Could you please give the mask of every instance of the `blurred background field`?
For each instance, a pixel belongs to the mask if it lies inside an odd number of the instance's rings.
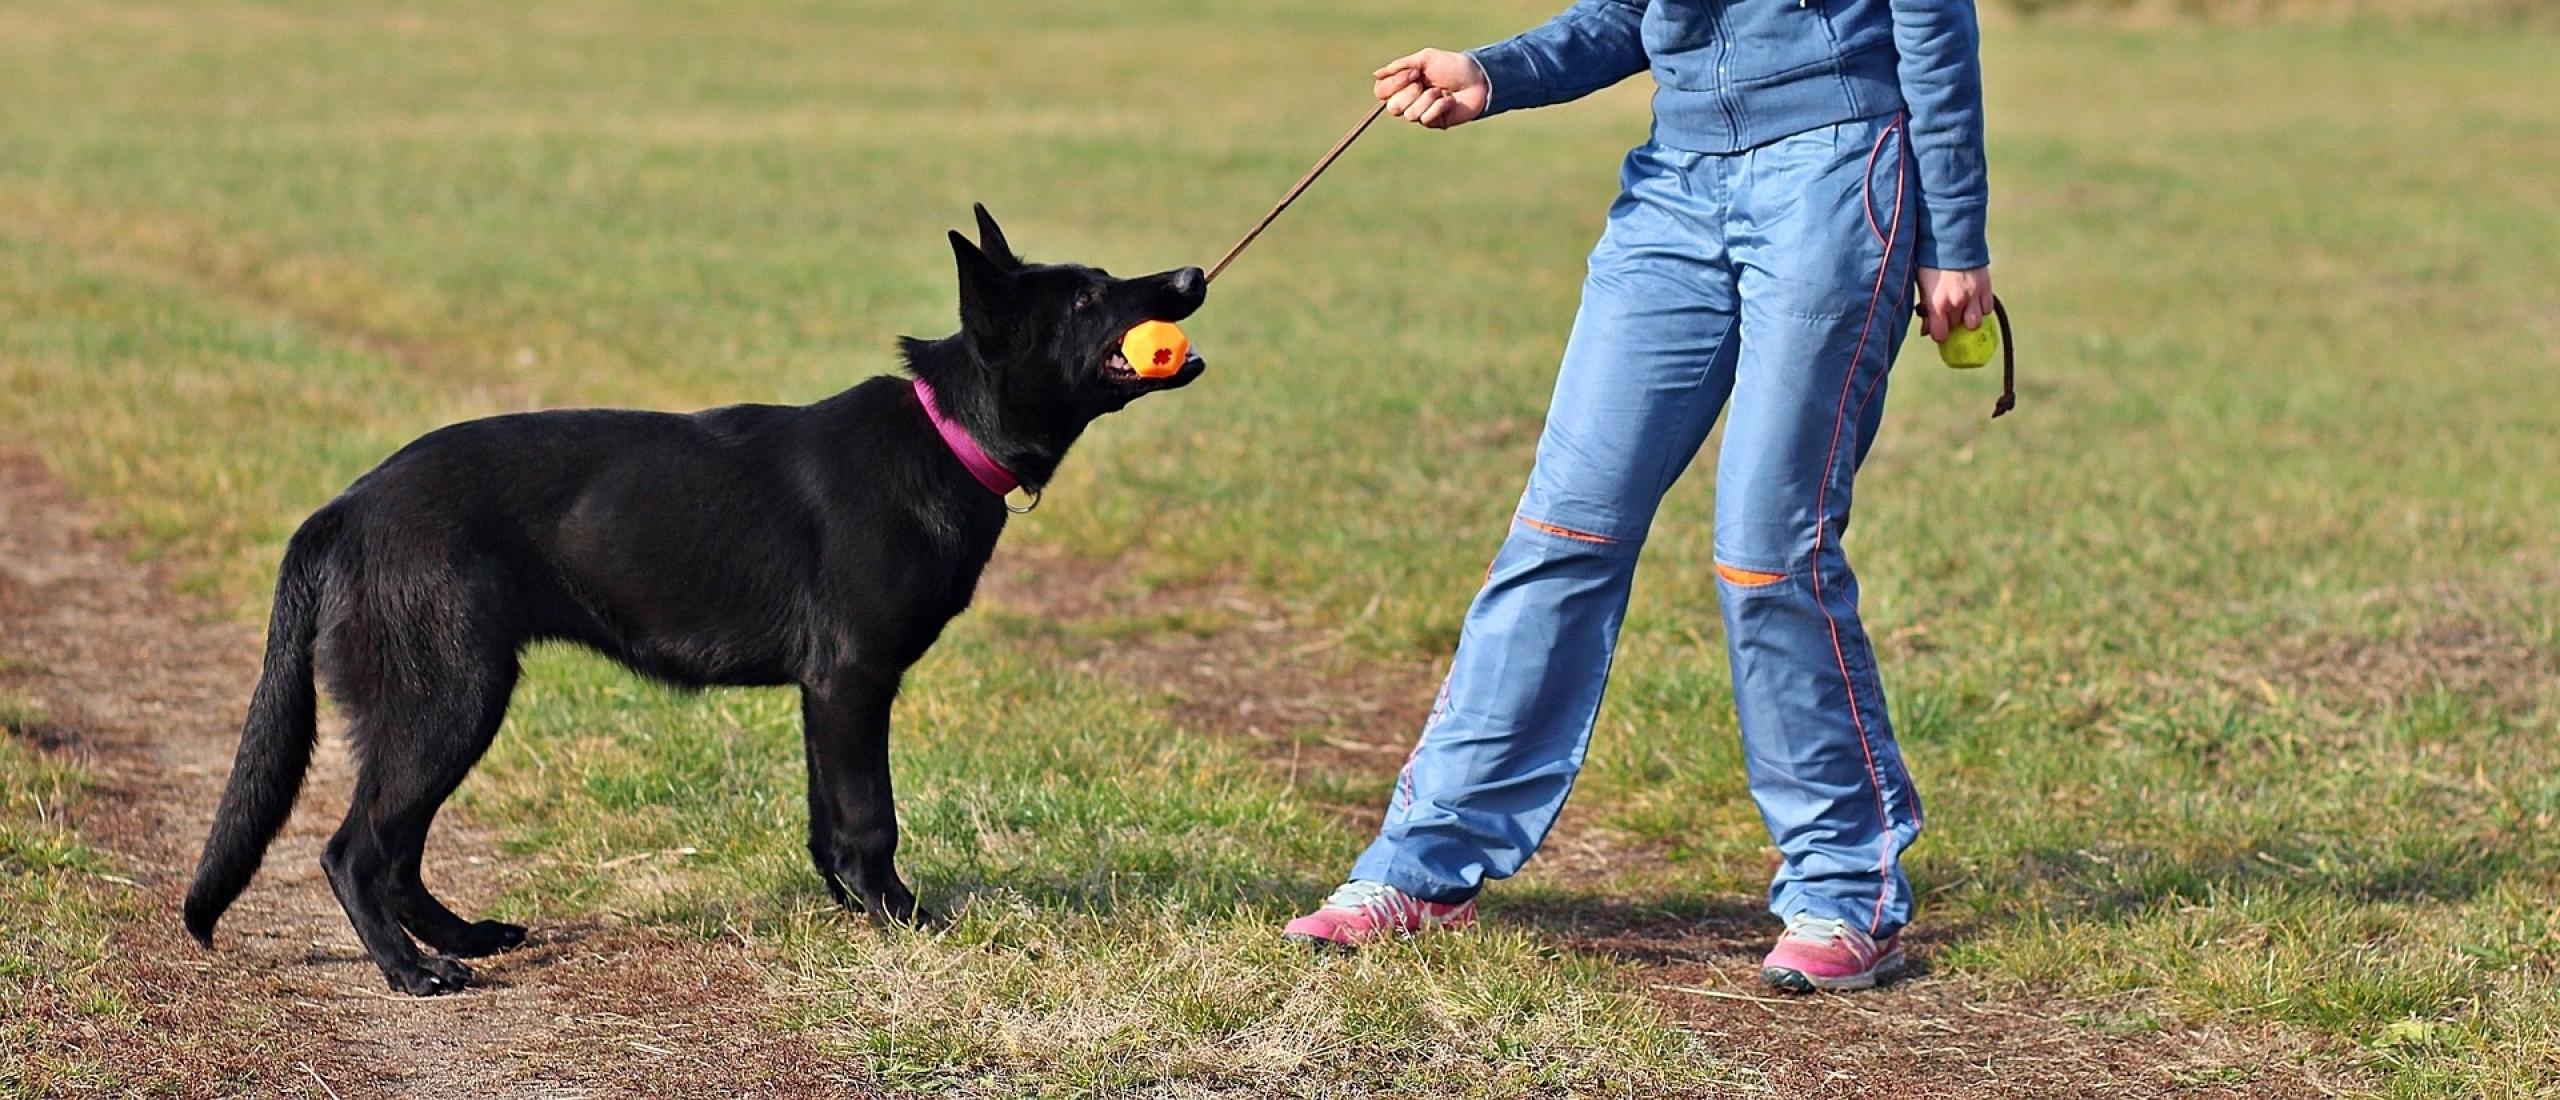
[[[2560,801],[2560,68],[2541,4],[2465,1],[2015,3],[1986,31],[1997,283],[2020,323],[2020,410],[1988,422],[1994,382],[1906,354],[1849,544],[1931,831],[1912,856],[1938,971],[2137,1006],[2091,1027],[2219,1018],[2287,1026],[2399,1096],[2529,1095],[2560,1087],[2553,819]],[[891,367],[892,338],[954,327],[945,230],[985,201],[1024,253],[1136,272],[1212,260],[1366,105],[1367,71],[1411,47],[1489,42],[1546,16],[1549,2],[1381,6],[1351,3],[107,4],[25,0],[0,7],[0,446],[30,450],[195,588],[253,620],[292,525],[400,442],[453,419],[535,407],[809,401]],[[1395,759],[1302,780],[1238,738],[1185,724],[1149,687],[1060,664],[1053,629],[1019,615],[970,615],[912,677],[895,746],[911,881],[959,921],[942,939],[887,938],[829,913],[802,854],[796,704],[779,692],[665,693],[573,653],[541,653],[498,748],[458,801],[519,863],[503,912],[536,922],[599,912],[709,935],[736,926],[767,936],[789,1026],[897,1083],[1060,1092],[1169,1082],[1532,1092],[1708,1089],[1737,1079],[1714,1043],[1676,1027],[1623,963],[1557,946],[1547,926],[1602,902],[1673,916],[1755,908],[1770,858],[1740,776],[1709,561],[1710,479],[1691,477],[1659,522],[1573,819],[1622,850],[1600,879],[1531,873],[1487,895],[1487,935],[1330,966],[1279,951],[1272,930],[1346,867]],[[1352,664],[1441,658],[1517,493],[1618,158],[1646,129],[1641,80],[1578,104],[1445,134],[1385,128],[1364,139],[1220,284],[1189,330],[1212,366],[1203,383],[1100,424],[1011,541],[1113,569],[1129,605],[1198,585],[1240,585]],[[6,858],[8,899],[77,909],[46,876],[90,857],[30,817],[80,780],[13,746]],[[681,845],[698,854],[636,882],[596,864]]]
[[[2539,0],[1987,0],[1979,5],[1984,12],[2038,20],[2092,23],[2122,27],[2154,27],[2187,24],[2250,26],[2360,25],[2404,29],[2416,27],[2459,27],[2486,28],[2549,25],[2557,13]]]

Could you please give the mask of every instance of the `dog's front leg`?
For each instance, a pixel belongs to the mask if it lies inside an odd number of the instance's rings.
[[[855,667],[803,688],[804,738],[809,770],[810,850],[817,870],[841,905],[859,905],[877,922],[919,923],[933,920],[898,876],[894,864],[898,835],[889,768],[888,741],[891,711],[901,672]]]

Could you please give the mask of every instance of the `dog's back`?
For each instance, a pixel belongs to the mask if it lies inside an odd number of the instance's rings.
[[[449,605],[486,627],[498,619],[509,647],[554,638],[587,645],[652,676],[683,686],[788,684],[841,657],[839,620],[851,615],[883,659],[930,644],[892,629],[896,603],[947,616],[964,606],[1003,525],[1002,511],[956,487],[938,441],[914,425],[905,384],[883,377],[811,407],[739,405],[686,415],[621,410],[570,410],[509,415],[455,425],[420,438],[335,500],[337,560],[349,582],[381,607],[350,606],[344,619],[323,625],[324,662],[335,695],[364,690],[335,673],[368,618],[408,618],[426,606]],[[361,674],[392,657],[361,661]]]

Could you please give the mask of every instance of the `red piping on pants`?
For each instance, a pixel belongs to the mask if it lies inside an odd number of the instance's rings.
[[[1866,319],[1841,392],[1835,416],[1834,435],[1827,455],[1815,515],[1817,526],[1811,571],[1815,602],[1824,615],[1848,700],[1853,725],[1859,735],[1884,834],[1879,870],[1883,880],[1868,932],[1872,933],[1881,927],[1882,916],[1893,886],[1890,873],[1894,849],[1894,834],[1872,744],[1856,695],[1837,620],[1822,602],[1822,583],[1819,557],[1825,547],[1829,473],[1836,465],[1858,363],[1862,361],[1892,263],[1904,197],[1905,170],[1898,155],[1894,206],[1891,231],[1876,233],[1884,247]],[[1862,203],[1872,232],[1876,230],[1872,200],[1873,168],[1887,140],[1903,127],[1899,116],[1879,137],[1867,160]]]

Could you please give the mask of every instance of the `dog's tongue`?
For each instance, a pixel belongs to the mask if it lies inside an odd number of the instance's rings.
[[[1164,378],[1176,374],[1188,358],[1189,344],[1187,337],[1177,325],[1169,322],[1150,320],[1139,324],[1126,333],[1121,345],[1123,357],[1135,373],[1144,378]]]

